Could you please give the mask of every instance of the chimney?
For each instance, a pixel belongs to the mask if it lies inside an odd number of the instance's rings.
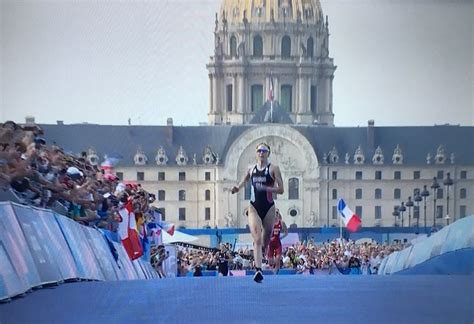
[[[171,146],[173,143],[173,119],[171,118],[167,118],[167,122],[166,126],[165,135],[167,144]]]
[[[57,120],[57,125],[64,125],[64,121],[62,120]]]
[[[35,124],[35,117],[33,116],[26,116],[25,119],[25,123],[28,124]]]
[[[368,120],[367,135],[367,143],[368,149],[373,150],[374,150],[375,142],[375,135],[374,120]]]

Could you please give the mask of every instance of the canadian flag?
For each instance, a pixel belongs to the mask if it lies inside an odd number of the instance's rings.
[[[143,249],[137,232],[136,225],[136,221],[135,216],[132,210],[132,201],[128,201],[123,208],[121,208],[118,212],[121,218],[118,229],[118,234],[125,249],[127,253],[131,260],[135,260],[143,255]]]

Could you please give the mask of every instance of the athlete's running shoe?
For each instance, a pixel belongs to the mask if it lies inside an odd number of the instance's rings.
[[[261,270],[257,270],[253,278],[254,281],[258,283],[261,283],[263,279],[262,271]]]

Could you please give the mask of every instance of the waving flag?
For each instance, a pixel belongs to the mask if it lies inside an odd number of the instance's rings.
[[[148,231],[151,243],[154,245],[159,245],[163,243],[163,239],[160,231],[164,231],[173,237],[175,228],[174,224],[167,223],[162,220],[162,214],[158,210],[154,209],[152,213],[153,213],[150,221],[147,225],[149,231]]]
[[[271,74],[270,79],[269,89],[268,96],[268,100],[273,101],[274,99],[274,89],[273,78]]]
[[[138,258],[143,255],[143,250],[137,230],[136,223],[135,215],[132,211],[132,202],[128,201],[126,205],[122,208],[118,212],[121,218],[118,229],[118,233],[122,243],[127,253],[131,260],[134,260]]]
[[[340,214],[344,222],[347,229],[351,232],[355,232],[359,229],[361,225],[361,221],[359,216],[353,213],[351,209],[348,208],[343,199],[339,199],[337,207]]]

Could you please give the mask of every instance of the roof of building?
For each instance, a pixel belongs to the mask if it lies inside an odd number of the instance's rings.
[[[134,156],[140,147],[148,158],[148,165],[154,165],[158,147],[163,147],[169,159],[168,165],[176,165],[175,159],[180,148],[184,149],[189,160],[187,164],[192,164],[195,153],[197,164],[203,164],[203,155],[207,145],[219,158],[218,163],[222,164],[232,143],[246,130],[257,126],[249,125],[188,126],[121,126],[82,124],[72,125],[40,125],[44,131],[44,137],[50,145],[54,142],[66,151],[78,154],[93,147],[102,160],[104,155],[119,155],[123,157],[119,165],[134,165]],[[446,164],[451,164],[451,154],[454,154],[454,165],[474,165],[474,146],[471,142],[474,138],[474,127],[448,126],[392,127],[373,127],[373,146],[368,141],[370,127],[329,127],[310,125],[288,125],[303,135],[313,146],[320,163],[324,163],[323,158],[335,147],[339,156],[338,164],[343,165],[345,161],[345,154],[348,153],[350,158],[349,163],[354,164],[354,154],[359,145],[365,157],[365,165],[371,165],[375,150],[380,146],[384,156],[385,165],[392,164],[392,156],[398,144],[403,155],[403,165],[427,165],[427,154],[431,154],[432,164],[438,148],[442,146],[445,152]]]

